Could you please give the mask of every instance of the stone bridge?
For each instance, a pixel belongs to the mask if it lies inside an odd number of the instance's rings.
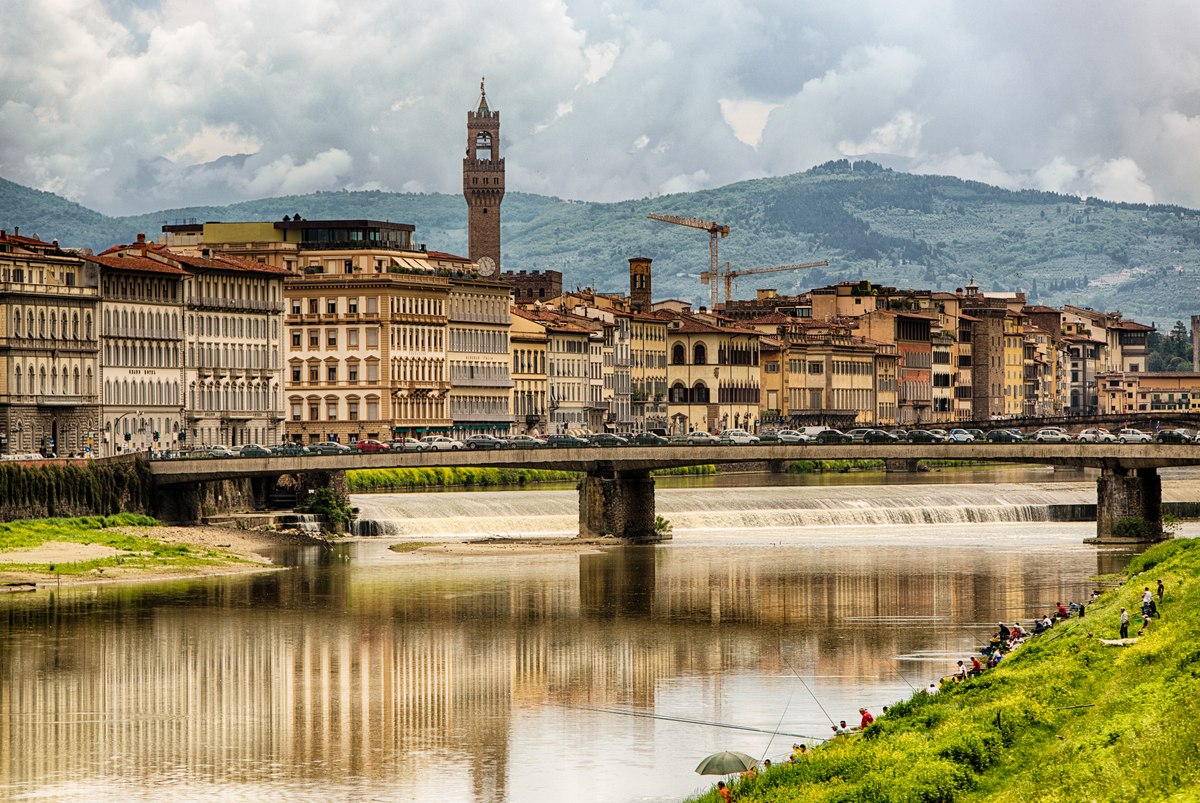
[[[356,454],[325,456],[156,460],[151,463],[165,518],[181,521],[200,521],[204,484],[246,477],[268,486],[285,474],[302,478],[304,487],[330,486],[344,493],[346,469],[471,466],[569,470],[585,474],[580,486],[579,533],[582,537],[612,535],[635,541],[655,540],[654,469],[708,464],[766,463],[780,469],[793,460],[881,459],[891,468],[913,467],[918,460],[947,459],[1050,464],[1101,469],[1097,490],[1097,536],[1101,542],[1114,541],[1114,524],[1128,515],[1144,519],[1155,534],[1162,530],[1160,467],[1200,465],[1200,444],[1041,444],[1037,443],[905,444],[756,445],[752,446],[636,446],[592,448]]]

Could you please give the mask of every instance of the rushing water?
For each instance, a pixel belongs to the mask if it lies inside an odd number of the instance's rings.
[[[779,759],[800,736],[822,738],[831,730],[825,714],[850,720],[861,704],[878,709],[926,685],[979,643],[999,619],[1021,619],[1087,593],[1090,576],[1118,569],[1125,557],[1081,544],[1095,525],[1039,522],[1040,506],[1075,501],[1088,486],[1046,483],[798,488],[660,488],[658,509],[675,524],[675,540],[659,546],[616,549],[599,554],[554,553],[489,556],[396,554],[389,543],[481,533],[517,535],[573,531],[573,491],[393,495],[354,499],[364,515],[381,515],[398,534],[335,547],[279,550],[276,556],[290,571],[211,580],[81,589],[0,599],[0,797],[45,800],[247,799],[251,800],[674,801],[715,781],[693,774],[701,757],[726,748]],[[719,728],[697,722],[720,723],[758,730]]]

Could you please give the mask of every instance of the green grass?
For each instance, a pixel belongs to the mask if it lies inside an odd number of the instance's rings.
[[[778,766],[769,773],[737,785],[733,799],[749,801],[897,801],[1085,801],[1200,800],[1200,721],[1192,702],[1200,695],[1200,540],[1176,540],[1157,545],[1131,562],[1125,583],[1087,607],[1087,618],[1072,620],[1027,643],[997,668],[963,684],[945,684],[941,694],[931,697],[921,693],[895,706],[860,736],[843,737],[814,750],[803,764]],[[1136,645],[1122,648],[1102,645],[1100,638],[1116,638],[1120,606],[1139,619],[1142,587],[1153,587],[1160,577],[1167,584],[1162,613]],[[694,800],[718,801],[714,790]]]
[[[875,470],[883,470],[885,461],[876,459],[859,459],[857,460],[799,460],[790,464],[787,469],[787,473],[824,473]]]
[[[160,524],[155,518],[134,514],[119,514],[111,516],[99,516],[21,520],[0,524],[0,550],[25,549],[37,547],[47,542],[61,542],[107,546],[130,554],[59,564],[35,563],[0,563],[0,571],[17,571],[77,575],[108,567],[140,568],[184,567],[236,562],[238,558],[212,550],[198,551],[185,544],[169,543],[126,532],[118,532],[113,528],[151,527]]]
[[[450,487],[474,487],[523,486],[536,483],[575,482],[583,475],[579,472],[533,469],[519,469],[463,467],[459,468],[395,468],[352,470],[346,471],[349,491],[353,493]],[[655,476],[674,475],[700,475],[717,473],[714,465],[699,465],[657,470],[652,472]]]

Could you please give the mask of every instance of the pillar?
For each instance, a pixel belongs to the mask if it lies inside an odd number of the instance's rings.
[[[611,536],[632,541],[649,542],[663,540],[655,529],[654,482],[649,470],[617,471],[609,464],[602,464],[589,470],[581,481],[579,491],[579,537],[586,538]]]
[[[1138,469],[1132,472],[1118,467],[1104,467],[1097,482],[1097,532],[1096,543],[1124,543],[1162,540],[1162,494],[1161,479],[1155,468]],[[1145,534],[1131,536],[1122,531],[1121,520],[1132,518],[1140,519],[1145,522]]]
[[[155,512],[158,518],[165,522],[181,524],[201,524],[204,516],[203,509],[204,487],[203,483],[190,483],[183,485],[175,485],[158,488],[155,495]]]

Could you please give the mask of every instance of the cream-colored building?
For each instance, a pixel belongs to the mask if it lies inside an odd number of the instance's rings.
[[[667,320],[654,315],[638,313],[630,316],[630,363],[631,409],[634,429],[639,431],[649,429],[669,429],[667,402]]]
[[[101,346],[100,383],[103,429],[96,451],[105,456],[130,451],[179,448],[188,445],[185,432],[184,375],[185,336],[184,287],[191,275],[177,260],[139,235],[135,244],[113,247],[99,255],[84,258],[98,266],[102,298],[99,315]]]
[[[98,387],[99,347],[97,313],[99,298],[99,272],[95,264],[61,250],[58,245],[0,230],[0,436],[0,451],[15,453],[41,452],[67,455],[93,449],[99,437],[100,415]]]
[[[476,433],[493,434],[502,437],[508,435],[513,426],[511,356],[509,336],[511,321],[511,286],[493,278],[475,277],[464,271],[451,280],[448,304],[447,340],[447,360],[449,364],[450,392],[449,403],[454,437],[461,437]],[[464,267],[473,267],[472,263],[462,260]],[[444,259],[455,259],[447,255],[437,255]]]

